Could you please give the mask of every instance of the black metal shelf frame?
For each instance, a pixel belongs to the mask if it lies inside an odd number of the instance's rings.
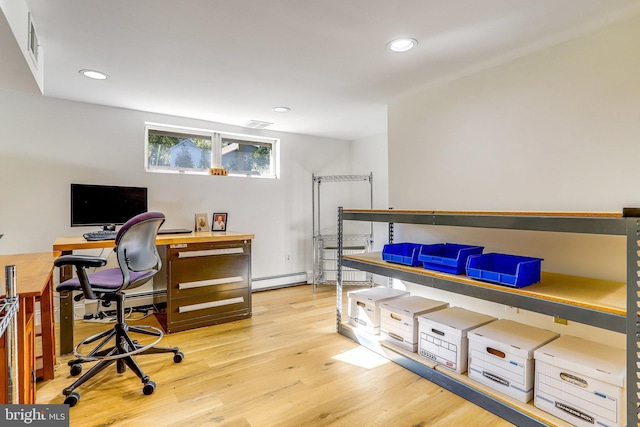
[[[520,230],[561,232],[614,235],[626,235],[626,225],[623,218],[600,217],[560,216],[501,215],[476,214],[478,215],[462,214],[427,213],[391,211],[370,211],[343,211],[343,220],[347,220],[412,224],[507,229]]]
[[[338,211],[338,268],[336,290],[336,313],[338,333],[354,339],[354,334],[342,327],[342,285],[341,270],[343,266],[357,269],[418,284],[550,315],[617,332],[626,333],[627,340],[627,425],[639,425],[640,391],[640,359],[636,352],[640,335],[640,236],[640,218],[634,217],[637,211],[624,209],[626,217],[597,216],[541,215],[450,213],[393,211],[367,211],[361,210],[345,211],[340,207]],[[390,223],[390,239],[394,223],[541,231],[627,236],[627,317],[573,305],[560,303],[482,287],[394,268],[387,267],[351,259],[343,259],[341,234],[342,224],[346,220]],[[517,425],[543,426],[547,424],[529,417],[507,404],[495,400],[481,391],[460,383],[447,375],[426,367],[399,354],[390,358],[395,362]]]

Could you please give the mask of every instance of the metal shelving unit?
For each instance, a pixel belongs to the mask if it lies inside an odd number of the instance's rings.
[[[17,322],[16,315],[19,309],[19,300],[16,292],[15,273],[15,266],[5,266],[6,287],[4,296],[0,298],[0,337],[5,337],[4,353],[1,357],[6,360],[6,372],[1,373],[6,377],[6,382],[7,390],[3,390],[1,394],[6,397],[6,403],[11,404],[15,404],[19,402],[18,365],[18,358],[17,349],[18,345],[17,330]]]
[[[627,425],[640,425],[640,355],[637,351],[640,334],[640,219],[639,209],[624,209],[623,214],[468,212],[343,210],[338,208],[338,229],[342,229],[343,221],[369,221],[390,223],[390,239],[394,223],[420,224],[562,232],[626,236],[627,252],[626,315],[592,308],[586,308],[579,304],[565,303],[518,294],[507,288],[503,290],[483,288],[463,280],[448,279],[380,263],[344,258],[340,250],[343,241],[338,234],[339,263],[338,268],[336,314],[337,332],[365,344],[351,329],[342,325],[342,287],[340,269],[346,267],[357,269],[477,298],[484,299],[536,312],[560,317],[596,327],[627,334]],[[419,363],[413,359],[398,353],[391,355],[384,354],[395,362],[519,426],[539,426],[550,425],[544,420],[538,419],[505,402],[498,400],[467,383],[461,381],[452,376]]]
[[[333,284],[337,283],[338,267],[338,234],[322,234],[321,221],[321,188],[323,183],[365,182],[369,184],[369,207],[373,208],[372,172],[368,175],[332,175],[322,176],[312,175],[313,245],[313,278],[314,292],[318,284]],[[369,233],[349,234],[342,234],[343,245],[342,249],[345,254],[352,254],[370,252],[373,241],[373,224],[371,224]],[[344,267],[342,280],[347,283],[372,286],[373,281],[373,275],[367,272]]]

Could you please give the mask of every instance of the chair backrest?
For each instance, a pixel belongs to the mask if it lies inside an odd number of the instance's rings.
[[[157,212],[147,212],[138,215],[130,219],[122,226],[117,234],[115,238],[117,259],[123,275],[123,283],[122,290],[132,286],[132,282],[130,272],[144,272],[154,270],[159,271],[162,265],[156,246],[156,238],[158,230],[165,220],[165,216],[161,213]]]

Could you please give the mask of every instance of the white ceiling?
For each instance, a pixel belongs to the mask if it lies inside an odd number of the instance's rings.
[[[640,13],[640,0],[195,0],[26,0],[44,52],[44,96],[60,98],[239,125],[253,119],[275,123],[267,129],[351,140],[386,132],[386,105],[390,99],[430,85],[435,85],[590,32],[602,26]],[[0,65],[0,86],[12,90],[33,91],[34,83],[24,82],[24,57],[16,54],[15,40],[9,44],[7,22],[0,16],[0,64],[10,58],[15,67]],[[412,37],[420,41],[416,49],[403,54],[390,52],[385,45],[396,37]],[[98,69],[110,75],[107,81],[91,81],[77,73],[82,68]],[[270,108],[283,105],[293,109],[285,115],[272,112]]]

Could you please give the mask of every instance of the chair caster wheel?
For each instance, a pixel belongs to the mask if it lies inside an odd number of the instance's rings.
[[[151,381],[148,381],[143,387],[143,391],[144,395],[151,395],[154,391],[156,387],[156,386],[155,382]]]
[[[184,355],[183,353],[178,351],[178,352],[175,353],[173,359],[175,363],[179,363],[184,359]]]
[[[70,374],[71,376],[75,376],[79,375],[82,371],[82,369],[83,369],[81,364],[75,364],[71,366],[70,370]]]
[[[80,398],[80,397],[79,393],[75,392],[73,392],[68,395],[64,401],[64,404],[66,404],[70,406],[70,407],[74,407],[78,402]]]

